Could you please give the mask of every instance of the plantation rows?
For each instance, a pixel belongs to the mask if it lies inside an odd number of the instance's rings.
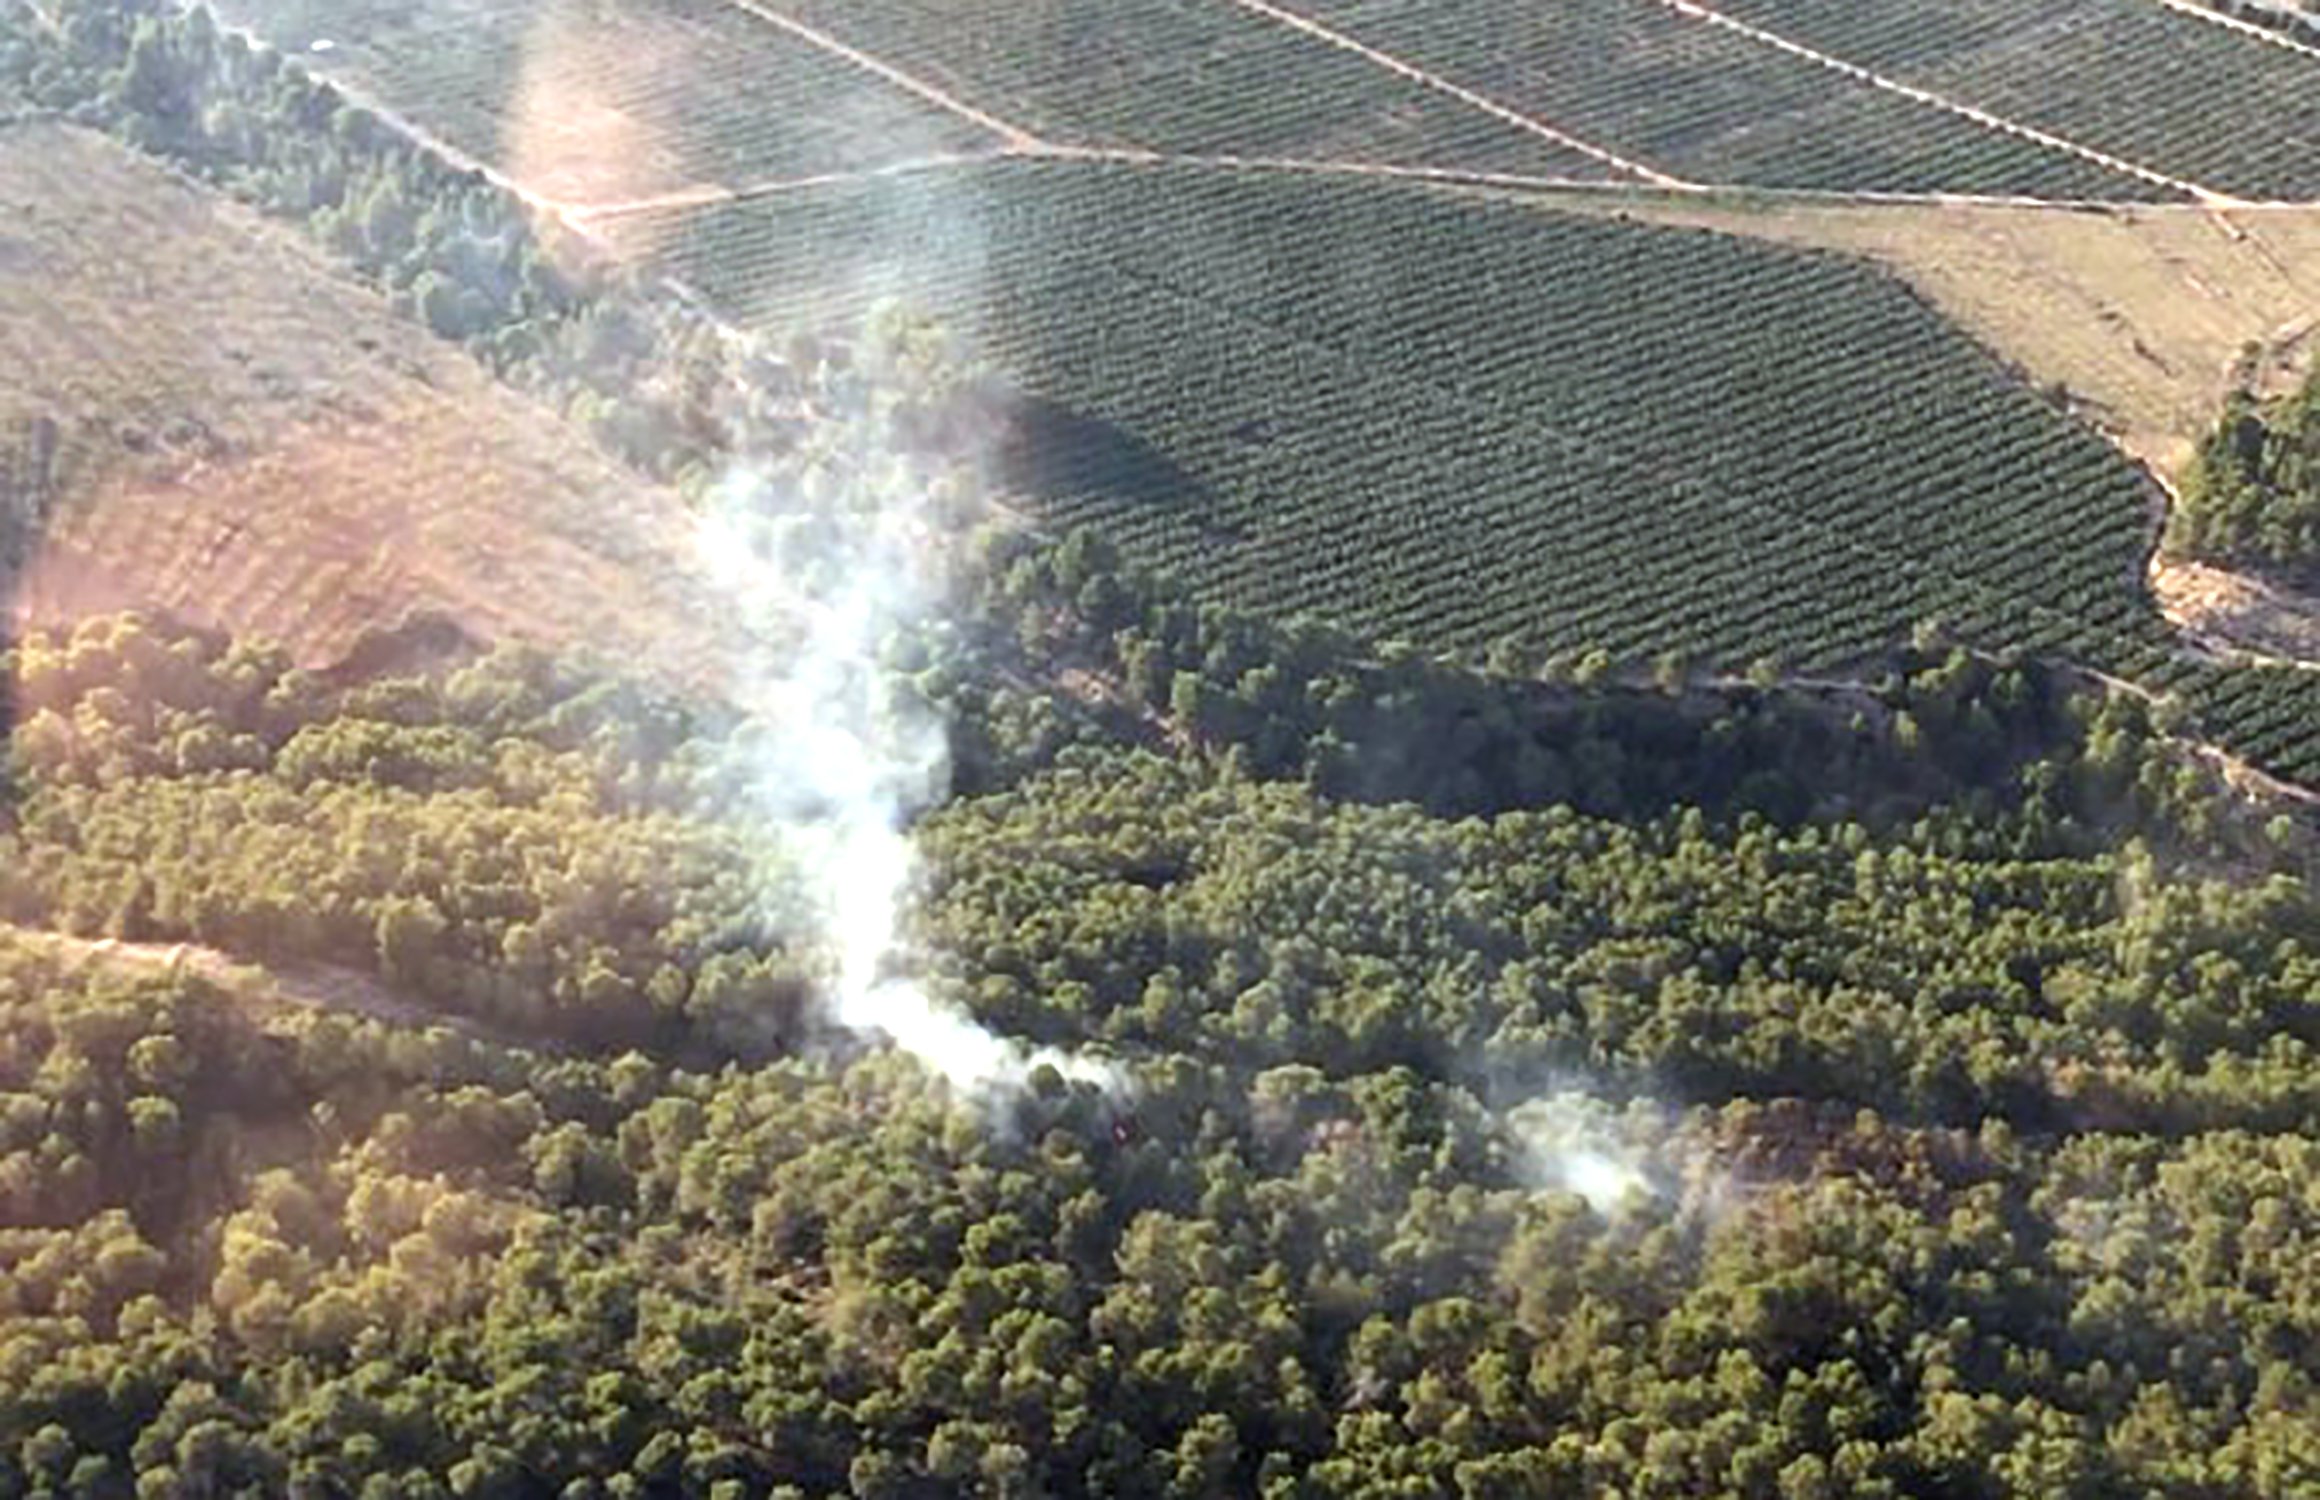
[[[1906,0],[1731,0],[1718,8],[1799,42],[2210,188],[2258,198],[2320,200],[2320,61],[2145,0]]]
[[[1939,191],[2077,199],[2144,199],[2167,194],[2135,178],[1852,80],[1821,66],[1678,14],[1651,0],[1561,0],[1549,6],[1518,0],[1467,0],[1459,5],[1413,6],[1394,0],[1310,0],[1305,11],[1354,37],[1594,139],[1698,181],[1834,190]]]
[[[731,0],[222,0],[225,14],[551,196],[602,200],[643,196],[704,181],[732,184],[863,168],[993,144],[982,130],[786,33]],[[1381,0],[1308,0],[1316,18],[1596,143],[1698,181],[1810,189],[1988,193],[2088,199],[2165,197],[2153,184],[1868,86],[1648,0],[1479,1],[1454,7]],[[1618,175],[1602,163],[1222,0],[800,0],[777,8],[1058,143],[1191,154],[1287,157],[1587,179]],[[2136,0],[1972,0],[1931,8],[1885,0],[1734,0],[1733,13],[1806,42],[2174,174],[2253,196],[2320,197],[2320,62]]]
[[[615,201],[706,182],[733,184],[872,167],[913,157],[992,146],[991,135],[721,0],[221,0],[224,13],[332,76],[341,78],[463,151],[523,178],[527,187],[558,197]]]
[[[2267,772],[2320,790],[2320,673],[2284,667],[2202,665],[2186,681],[2184,695],[2203,734]]]
[[[1025,487],[1054,516],[1101,522],[1141,561],[1177,570],[1212,595],[1461,651],[1511,637],[1540,652],[1601,646],[1630,661],[1671,650],[1736,667],[1765,654],[1805,667],[1853,659],[1932,615],[1997,641],[2067,645],[2154,629],[2131,588],[2148,502],[2136,475],[2099,440],[2045,407],[1895,283],[1861,266],[1705,234],[1546,214],[1373,183],[1197,171],[1004,164],[721,206],[635,227],[663,243],[664,267],[743,319],[770,326],[834,317],[887,294],[925,305],[1068,419],[1033,427]]]
[[[666,267],[748,320],[773,327],[846,316],[896,295],[941,313],[978,349],[1066,416],[1024,424],[1035,453],[1008,452],[1010,473],[1051,520],[1101,526],[1134,561],[1173,572],[1204,596],[1457,652],[1516,639],[1534,656],[1600,647],[1635,665],[1672,650],[1696,664],[1843,667],[1936,616],[1965,640],[2058,655],[2185,698],[2202,733],[2273,773],[2320,785],[2320,678],[2214,667],[2183,657],[2131,581],[2145,545],[2146,493],[2106,443],[2045,407],[1892,283],[1857,266],[1724,239],[1456,202],[1421,190],[1172,170],[1078,170],[1019,164],[824,191],[666,218]]]
[[[1563,177],[1603,178],[1609,169],[1587,157],[1219,0],[794,0],[788,13],[1041,134],[1064,143],[1194,154],[1294,157]]]

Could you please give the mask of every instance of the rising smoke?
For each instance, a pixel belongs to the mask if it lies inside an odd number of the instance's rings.
[[[714,485],[701,528],[702,561],[745,636],[759,643],[733,671],[732,693],[756,730],[745,738],[747,811],[784,857],[792,899],[767,903],[809,923],[830,964],[824,993],[827,1018],[853,1035],[885,1037],[965,1094],[993,1102],[1022,1087],[1038,1066],[1116,1091],[1122,1082],[1106,1062],[1004,1038],[931,995],[914,975],[903,932],[918,868],[909,826],[946,788],[948,737],[940,713],[887,658],[892,644],[939,625],[950,606],[948,560],[958,552],[958,522],[936,495],[941,484],[886,442],[874,408],[834,421],[845,436],[814,467],[777,479],[738,469]]]
[[[1615,1116],[1597,1100],[1578,1092],[1559,1092],[1529,1100],[1507,1113],[1506,1128],[1520,1149],[1523,1175],[1533,1186],[1574,1193],[1598,1213],[1607,1214],[1640,1200],[1649,1201],[1660,1197],[1664,1186],[1654,1178],[1648,1151],[1632,1140]]]
[[[1728,1146],[1718,1141],[1709,1120],[1696,1111],[1688,1115],[1661,1101],[1640,1097],[1616,1105],[1582,1087],[1560,1086],[1522,1101],[1502,1114],[1504,1128],[1517,1149],[1517,1167],[1525,1183],[1534,1189],[1574,1194],[1603,1216],[1638,1210],[1701,1227],[1713,1227],[1745,1208],[1752,1190],[1733,1169]]]
[[[884,657],[889,645],[940,626],[950,610],[949,566],[965,523],[958,496],[937,493],[950,477],[975,471],[983,454],[953,451],[933,473],[893,438],[893,405],[924,349],[903,317],[873,315],[853,351],[844,390],[812,392],[811,457],[758,466],[738,461],[708,489],[698,541],[705,570],[745,647],[725,674],[731,698],[753,726],[737,739],[743,815],[779,854],[761,901],[768,928],[824,957],[824,1017],[853,1036],[887,1038],[963,1094],[993,1102],[1022,1086],[1039,1066],[1116,1091],[1124,1084],[1108,1063],[1000,1036],[929,993],[915,975],[904,934],[918,867],[909,824],[946,789],[948,737],[941,716]],[[720,64],[652,29],[609,32],[551,7],[528,27],[504,147],[516,178],[556,201],[593,205],[702,187],[711,164],[686,159],[682,123],[657,112],[606,109],[599,96],[608,67],[642,76]],[[831,306],[850,307],[911,283],[910,265],[937,263],[954,283],[980,273],[982,235],[968,204],[939,213],[905,202],[893,224],[875,224],[846,270],[852,289],[829,288]],[[886,111],[887,149],[902,158],[942,150],[936,139],[915,150]],[[677,49],[682,55],[636,55],[636,45]]]

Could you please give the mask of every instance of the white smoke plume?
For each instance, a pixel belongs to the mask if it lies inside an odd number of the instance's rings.
[[[1648,1155],[1630,1140],[1601,1102],[1579,1093],[1560,1092],[1527,1101],[1506,1114],[1507,1128],[1521,1150],[1525,1177],[1536,1187],[1575,1193],[1599,1214],[1609,1214],[1638,1200],[1657,1200],[1664,1190],[1651,1171]]]
[[[1116,1091],[1121,1082],[1109,1063],[1004,1037],[930,995],[912,975],[902,930],[918,867],[909,825],[947,786],[947,733],[937,711],[885,657],[889,643],[941,621],[948,597],[947,561],[959,540],[927,475],[899,455],[882,453],[874,414],[837,423],[849,436],[820,466],[775,481],[745,470],[726,474],[705,506],[700,541],[704,566],[744,633],[761,644],[732,672],[732,695],[754,722],[746,753],[747,811],[784,855],[795,890],[768,895],[786,921],[809,924],[831,963],[824,999],[828,1018],[853,1034],[885,1037],[966,1095],[994,1101],[1016,1091],[1039,1065]]]
[[[1715,1225],[1746,1206],[1751,1192],[1734,1170],[1727,1146],[1718,1142],[1711,1113],[1678,1111],[1662,1102],[1641,1098],[1617,1106],[1579,1087],[1562,1087],[1533,1097],[1505,1111],[1501,1119],[1518,1152],[1518,1164],[1525,1181],[1535,1189],[1568,1192],[1581,1197],[1595,1213],[1610,1217],[1622,1210],[1643,1210],[1699,1225]]]

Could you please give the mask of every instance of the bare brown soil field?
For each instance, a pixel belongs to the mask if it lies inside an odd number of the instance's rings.
[[[2238,358],[2251,342],[2267,347],[2266,375],[2285,380],[2307,364],[2320,311],[2320,208],[2217,212],[2155,205],[2082,210],[1976,204],[1790,203],[1762,206],[1598,199],[1557,195],[1556,207],[1589,207],[1656,222],[1687,224],[1864,255],[1889,266],[2035,380],[2064,386],[2076,408],[2163,476],[2174,477],[2213,420]]]
[[[2280,663],[2320,663],[2320,600],[2255,577],[2187,559],[2154,558],[2150,573],[2152,593],[2169,621],[2212,654]]]
[[[367,632],[435,613],[479,639],[515,638],[666,664],[683,680],[710,671],[713,610],[691,578],[690,524],[676,497],[618,467],[557,414],[511,391],[276,227],[92,133],[40,123],[0,131],[0,456],[52,445],[52,521],[16,580],[12,610],[18,626],[56,626],[130,606],[282,642],[305,665],[334,664]]]

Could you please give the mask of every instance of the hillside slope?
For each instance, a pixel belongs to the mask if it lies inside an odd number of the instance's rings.
[[[0,154],[0,449],[48,524],[15,580],[15,621],[50,626],[133,605],[279,640],[310,666],[336,661],[364,631],[438,613],[478,638],[519,637],[553,647],[589,647],[695,670],[714,635],[687,582],[689,525],[675,496],[617,467],[557,415],[515,393],[260,218],[101,137],[59,124],[9,126]]]

